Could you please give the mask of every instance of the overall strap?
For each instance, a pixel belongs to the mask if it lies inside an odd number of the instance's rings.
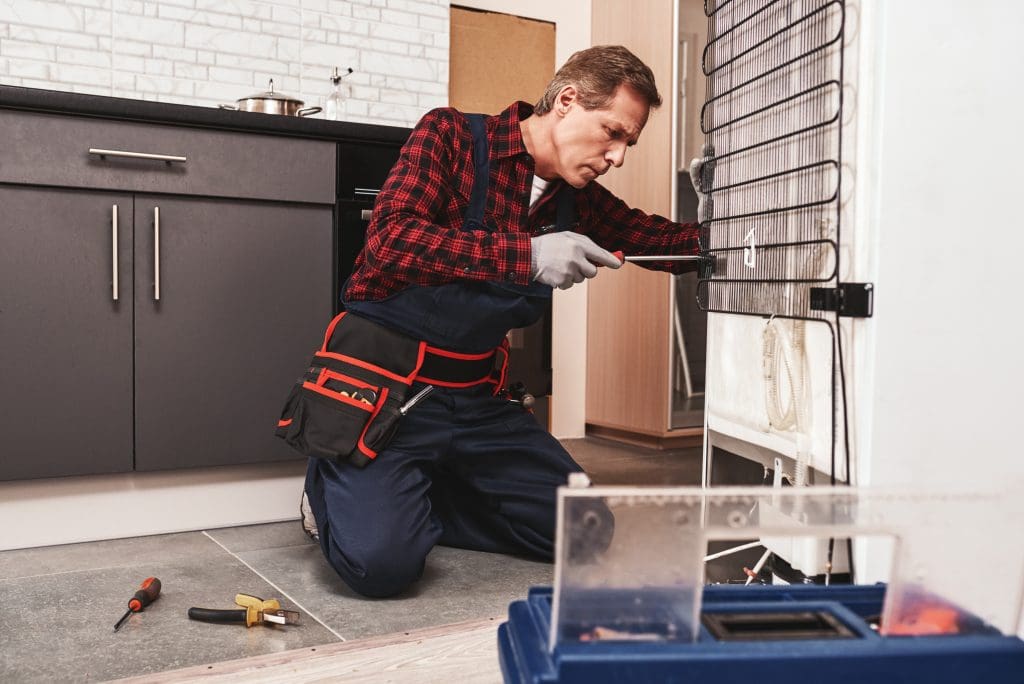
[[[464,229],[485,228],[484,215],[489,184],[489,149],[486,131],[486,114],[467,114],[473,141],[474,180],[468,207],[464,216]]]
[[[486,133],[486,114],[466,114],[472,135],[473,145],[474,180],[468,206],[464,216],[464,229],[487,228],[484,222],[484,213],[489,185],[490,166],[489,161],[489,146]],[[558,231],[571,230],[575,227],[577,220],[575,188],[564,182],[555,197],[556,207],[556,225]]]
[[[567,183],[563,183],[555,199],[556,203],[556,231],[572,230],[577,222],[575,189]]]

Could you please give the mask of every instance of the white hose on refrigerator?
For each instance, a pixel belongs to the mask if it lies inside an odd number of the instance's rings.
[[[807,434],[805,320],[792,320],[792,335],[787,330],[783,321],[772,316],[767,322],[763,335],[763,374],[765,382],[766,409],[771,427],[779,431],[791,431],[796,433],[796,463],[793,483],[797,486],[808,485],[809,453]],[[788,389],[788,401],[784,406],[783,389],[784,383]]]

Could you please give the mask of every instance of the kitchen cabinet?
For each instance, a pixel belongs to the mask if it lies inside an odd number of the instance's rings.
[[[332,208],[247,201],[145,196],[135,198],[135,221],[135,469],[143,470],[273,461],[299,457],[297,453],[272,435],[287,391],[321,337],[332,307],[331,273]],[[156,276],[156,237],[159,241],[159,280]]]
[[[133,378],[132,373],[132,196],[126,194],[0,185],[0,435],[0,480],[73,474],[118,472],[132,469]],[[117,246],[118,293],[115,300],[113,281],[114,230],[120,237]]]
[[[273,436],[284,395],[330,319],[333,303],[333,253],[336,144],[327,141],[279,140],[266,136],[0,110],[0,126],[12,134],[0,156],[0,431],[4,435],[0,480],[278,461],[300,457]],[[94,143],[99,149],[160,151],[183,149],[186,162],[89,152]]]

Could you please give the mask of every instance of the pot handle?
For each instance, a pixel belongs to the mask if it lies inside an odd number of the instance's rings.
[[[296,114],[299,116],[306,116],[318,113],[322,111],[322,107],[314,106],[315,107],[304,108],[297,111]]]
[[[221,109],[230,110],[238,110],[238,107],[235,105],[224,104],[220,104],[217,106]]]

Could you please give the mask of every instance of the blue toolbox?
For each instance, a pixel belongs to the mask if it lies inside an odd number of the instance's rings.
[[[1024,641],[1020,640],[1024,579],[1024,541],[1014,529],[1021,518],[1020,500],[1011,494],[888,492],[842,487],[700,489],[696,488],[570,487],[560,489],[554,587],[533,587],[526,598],[510,604],[508,621],[498,627],[499,657],[505,681],[525,684],[670,683],[893,682],[1024,684]],[[746,584],[706,584],[705,563],[724,554],[708,554],[709,542],[729,540],[790,556],[796,564],[813,567],[816,550],[827,547],[830,573],[837,540],[863,540],[858,549],[860,584],[784,584],[752,582],[753,572]]]
[[[704,588],[702,622],[696,642],[653,642],[629,633],[600,638],[600,625],[579,625],[580,634],[598,636],[557,645],[552,652],[547,647],[551,620],[552,588],[534,587],[526,599],[511,603],[508,621],[498,628],[499,655],[505,682],[540,684],[555,682],[566,684],[685,682],[743,683],[822,682],[870,682],[874,684],[925,682],[929,684],[975,682],[988,684],[1024,682],[1024,642],[962,615],[962,633],[955,635],[884,637],[871,627],[881,612],[885,590],[884,586],[755,586],[717,585]]]

